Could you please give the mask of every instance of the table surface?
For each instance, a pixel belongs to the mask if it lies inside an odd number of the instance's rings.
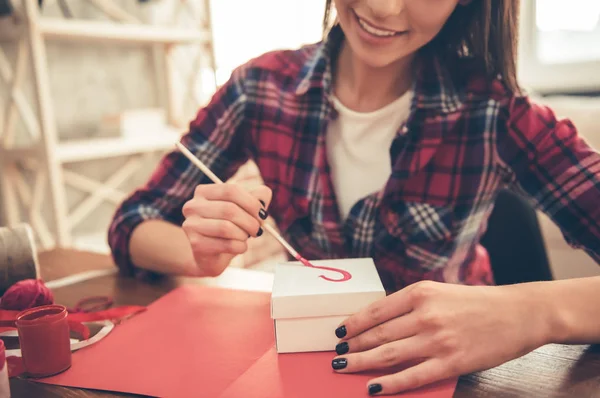
[[[523,357],[487,371],[467,375],[460,377],[454,397],[579,397],[600,397],[600,346],[581,346],[547,345]],[[265,272],[231,268],[218,278],[168,278],[157,281],[140,281],[115,274],[101,277],[54,289],[55,302],[66,305],[74,305],[79,299],[93,295],[108,295],[114,298],[116,305],[147,305],[182,284],[199,284],[251,290],[270,291],[273,275]],[[110,257],[99,254],[60,249],[40,254],[39,258],[42,277],[46,282],[84,271],[115,268]],[[135,395],[119,394],[46,385],[23,379],[11,379],[11,397],[65,397],[69,398],[90,397],[131,397]]]

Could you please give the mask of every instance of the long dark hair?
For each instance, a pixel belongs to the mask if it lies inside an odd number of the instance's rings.
[[[450,60],[462,57],[472,58],[479,62],[490,77],[500,75],[509,88],[514,91],[518,91],[516,64],[518,40],[518,30],[520,6],[520,0],[474,0],[468,4],[457,7],[440,32],[423,50],[431,49]],[[323,24],[324,35],[331,29],[332,0],[326,0]]]

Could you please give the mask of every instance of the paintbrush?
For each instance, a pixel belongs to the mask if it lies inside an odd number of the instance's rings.
[[[313,265],[308,260],[303,257],[268,223],[263,223],[262,227],[274,237],[292,256],[294,258],[305,266],[315,268],[337,272],[342,274],[343,278],[340,280],[330,278],[323,275],[319,276],[322,278],[331,281],[344,281],[350,279],[351,275],[347,271],[339,269]],[[215,184],[223,184],[223,181],[217,176],[199,159],[187,149],[184,145],[179,142],[176,142],[176,147]]]

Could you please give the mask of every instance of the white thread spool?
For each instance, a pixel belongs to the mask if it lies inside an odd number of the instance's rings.
[[[38,260],[36,247],[32,229],[28,224],[20,224],[13,227],[0,227],[0,296],[3,295],[8,288],[17,282],[27,279],[37,279],[40,277]]]

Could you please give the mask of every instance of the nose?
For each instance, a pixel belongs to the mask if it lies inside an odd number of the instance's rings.
[[[404,10],[405,6],[405,0],[367,0],[367,5],[372,13],[374,17],[383,19],[392,16],[397,16]]]

